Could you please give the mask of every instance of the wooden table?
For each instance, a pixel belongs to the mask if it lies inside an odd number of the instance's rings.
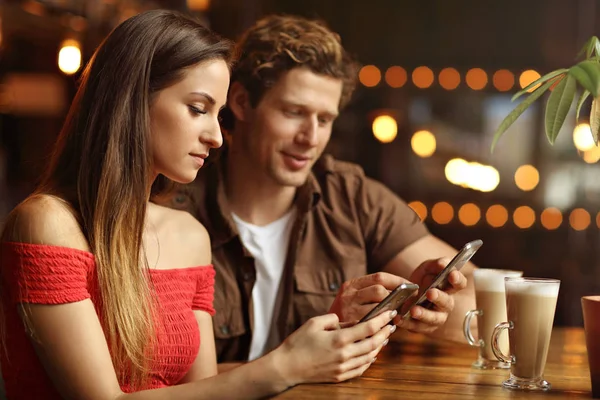
[[[377,361],[359,378],[337,384],[322,384],[300,385],[278,396],[277,399],[364,399],[368,400],[401,399],[476,399],[480,400],[495,399],[591,399],[591,388],[584,332],[582,328],[554,328],[544,375],[545,379],[551,383],[552,389],[547,392],[529,392],[515,391],[503,388],[501,384],[509,375],[508,370],[476,370],[471,368],[471,364],[477,357],[478,349],[464,345],[460,345],[432,339],[423,335],[413,334],[406,332],[397,332],[378,356]]]

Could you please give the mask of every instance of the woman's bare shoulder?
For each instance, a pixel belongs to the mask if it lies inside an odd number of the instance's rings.
[[[80,250],[89,251],[89,246],[78,221],[75,212],[69,203],[57,196],[45,194],[36,194],[27,198],[14,209],[8,216],[3,235],[3,241],[19,242],[50,245],[75,248]]]

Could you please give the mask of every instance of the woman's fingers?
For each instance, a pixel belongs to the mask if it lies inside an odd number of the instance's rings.
[[[368,363],[362,365],[358,367],[351,370],[346,371],[335,376],[334,381],[335,382],[340,382],[362,376],[363,373],[370,367],[371,363],[372,362],[368,362]]]
[[[372,352],[380,348],[387,343],[389,336],[398,328],[394,325],[388,325],[371,337],[357,342],[350,345],[349,353],[350,357],[359,357]]]
[[[356,342],[365,338],[373,336],[389,323],[397,314],[397,311],[388,311],[381,314],[366,322],[360,323],[350,328],[344,329],[340,334],[339,340],[338,344],[343,345]]]

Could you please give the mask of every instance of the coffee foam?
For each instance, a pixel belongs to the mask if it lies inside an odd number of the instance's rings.
[[[487,291],[505,293],[505,288],[504,277],[508,276],[513,277],[518,277],[522,276],[523,272],[519,271],[488,269],[480,269],[475,270],[473,274],[474,275],[475,287],[477,291]]]
[[[506,286],[507,290],[511,293],[518,294],[523,294],[536,296],[553,297],[557,297],[559,290],[559,283],[551,281],[547,282],[543,281],[528,281],[519,279],[512,281],[506,282]]]

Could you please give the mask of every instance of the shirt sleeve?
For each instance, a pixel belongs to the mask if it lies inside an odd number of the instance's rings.
[[[0,258],[2,267],[3,285],[13,303],[30,303],[54,305],[75,302],[90,298],[88,287],[88,276],[95,263],[93,254],[72,249],[55,246],[37,245],[18,243],[3,244],[0,248]]]
[[[363,177],[357,194],[358,212],[364,232],[370,272],[380,271],[399,253],[412,243],[428,234],[428,230],[414,211],[401,199],[383,184],[367,177]]]
[[[196,291],[192,304],[192,309],[204,311],[211,315],[215,314],[213,303],[214,299],[215,271],[213,266],[208,266],[199,269],[197,274]]]

